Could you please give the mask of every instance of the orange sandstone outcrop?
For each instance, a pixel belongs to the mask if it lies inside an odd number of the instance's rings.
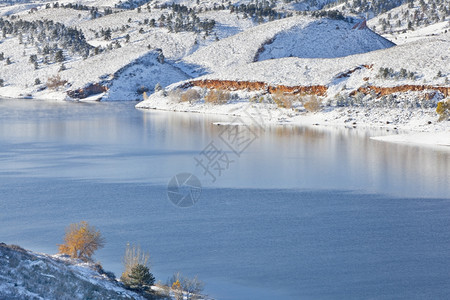
[[[327,86],[323,85],[299,86],[272,85],[259,81],[243,81],[221,80],[192,80],[179,87],[183,88],[198,87],[210,89],[214,89],[232,91],[242,90],[253,91],[262,91],[271,94],[279,92],[294,94],[313,94],[319,96],[327,96]],[[379,97],[395,93],[414,91],[429,91],[440,92],[446,97],[450,96],[450,87],[423,85],[399,85],[401,86],[389,87],[385,87],[371,86],[361,87],[349,94],[353,96],[358,92],[366,94],[375,93]],[[363,68],[371,68],[371,65],[364,65]],[[356,70],[350,70],[354,72]]]
[[[314,94],[320,96],[325,96],[327,91],[327,87],[322,85],[304,86],[289,86],[279,85],[273,86],[268,84],[264,82],[256,81],[255,82],[249,81],[242,81],[220,80],[193,80],[181,86],[181,88],[187,88],[195,86],[203,88],[214,89],[226,90],[231,91],[241,90],[256,91],[264,91],[271,94],[278,92],[288,93],[293,94]]]

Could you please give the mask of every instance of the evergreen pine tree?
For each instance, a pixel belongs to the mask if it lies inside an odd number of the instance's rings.
[[[63,53],[63,51],[62,50],[58,50],[56,53],[55,57],[55,61],[58,62],[63,62],[65,59]]]
[[[128,275],[129,279],[129,283],[130,287],[141,289],[145,286],[149,286],[154,284],[155,280],[155,279],[152,273],[150,273],[149,268],[141,264],[138,264],[131,269],[131,273]]]
[[[109,27],[104,33],[104,39],[108,41],[109,40],[111,40],[111,30]]]

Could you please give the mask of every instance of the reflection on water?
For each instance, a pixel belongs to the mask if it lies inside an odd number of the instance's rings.
[[[373,130],[324,127],[270,126],[256,131],[259,138],[213,183],[195,164],[194,157],[212,141],[227,149],[218,137],[224,128],[212,123],[233,121],[233,117],[135,110],[132,103],[85,103],[0,100],[0,211],[0,240],[47,252],[54,252],[68,223],[88,220],[103,231],[107,239],[107,247],[98,253],[98,259],[117,274],[121,272],[120,258],[126,242],[137,242],[151,251],[154,274],[163,281],[173,272],[181,270],[189,274],[197,274],[206,280],[208,292],[220,299],[320,298],[438,298],[450,292],[448,277],[450,254],[449,213],[450,151],[371,141],[370,136],[389,134],[384,130]],[[177,209],[167,200],[166,185],[170,178],[181,171],[195,173],[205,187],[201,199],[191,209]],[[277,287],[268,292],[267,286]]]

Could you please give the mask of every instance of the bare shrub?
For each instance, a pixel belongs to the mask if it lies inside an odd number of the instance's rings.
[[[174,293],[176,299],[182,299],[183,290],[186,294],[186,299],[200,299],[200,294],[204,288],[204,283],[200,280],[199,280],[197,276],[190,278],[183,276],[180,272],[176,272],[172,277],[168,279],[167,286],[171,286]]]
[[[444,121],[449,119],[450,117],[450,99],[448,99],[443,101],[442,101],[437,104],[436,112],[438,113],[439,117],[438,121]]]
[[[201,97],[201,96],[197,90],[193,89],[190,89],[185,92],[181,94],[180,101],[183,102],[191,102],[199,100]]]
[[[56,90],[60,87],[65,85],[67,82],[67,80],[62,80],[59,74],[48,78],[46,84],[49,89]]]
[[[154,291],[156,295],[162,298],[168,298],[170,297],[170,293],[171,289],[169,286],[163,284],[159,281],[160,282],[155,283],[155,285],[158,289]]]
[[[252,96],[249,100],[251,102],[258,103],[262,103],[264,101],[264,97],[262,96],[254,95],[256,96]]]
[[[127,245],[123,259],[124,269],[125,269],[122,275],[122,278],[126,278],[130,274],[133,268],[138,265],[142,265],[148,267],[149,262],[149,258],[150,256],[148,252],[144,252],[141,248],[140,246],[133,245],[127,244]]]
[[[181,97],[182,91],[180,88],[176,88],[178,89],[175,89],[168,91],[167,95],[171,100],[175,101],[179,101]]]
[[[307,100],[303,102],[303,106],[306,107],[304,108],[310,112],[315,112],[319,111],[321,106],[321,102],[319,98],[315,95],[310,95]]]
[[[298,101],[300,97],[292,94],[287,94],[279,90],[276,91],[276,92],[272,94],[272,100],[276,103],[278,107],[283,108],[292,108],[292,106],[293,102]]]
[[[210,90],[205,97],[205,101],[206,103],[219,104],[225,104],[230,100],[231,96],[232,95],[228,92],[223,90]]]

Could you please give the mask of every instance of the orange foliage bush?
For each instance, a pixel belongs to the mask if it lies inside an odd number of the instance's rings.
[[[61,253],[70,255],[73,258],[80,258],[89,260],[95,251],[100,248],[104,247],[104,240],[99,231],[95,227],[91,226],[85,221],[81,221],[80,223],[75,223],[71,224],[66,230],[66,234],[64,238],[64,244],[59,245],[59,252]]]

